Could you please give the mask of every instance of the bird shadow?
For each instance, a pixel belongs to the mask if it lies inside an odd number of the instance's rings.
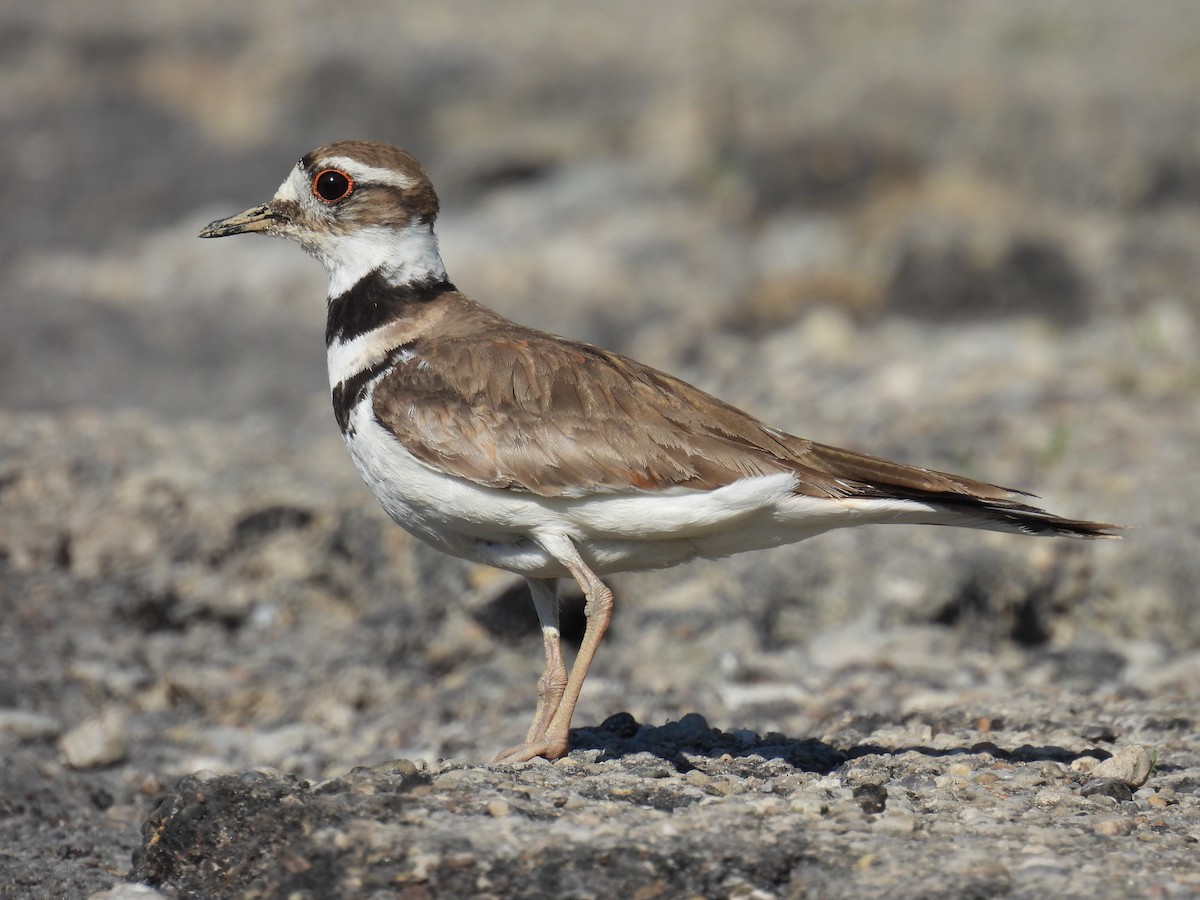
[[[838,747],[814,738],[800,739],[774,733],[761,736],[749,730],[725,732],[713,727],[699,713],[690,713],[677,721],[658,726],[641,724],[628,712],[613,714],[598,726],[572,729],[570,736],[570,751],[599,751],[598,761],[618,759],[648,753],[665,761],[681,772],[693,770],[697,758],[719,759],[726,756],[752,766],[760,761],[781,761],[800,771],[827,774],[854,759],[875,755],[899,755],[914,752],[933,759],[983,754],[1010,762],[1025,763],[1051,761],[1067,765],[1084,756],[1100,760],[1111,757],[1111,752],[1098,748],[1075,752],[1053,745],[1041,746],[1023,745],[1007,750],[987,740],[956,747],[933,747],[925,745],[889,746],[867,743]]]

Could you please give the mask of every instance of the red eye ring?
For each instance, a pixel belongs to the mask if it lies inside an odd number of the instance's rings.
[[[326,203],[333,203],[343,200],[351,194],[354,188],[354,183],[348,174],[336,169],[325,169],[316,174],[312,183],[312,193],[320,201]]]

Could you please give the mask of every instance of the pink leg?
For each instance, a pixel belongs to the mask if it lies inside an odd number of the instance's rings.
[[[559,624],[559,605],[556,579],[537,579],[529,578],[528,582],[543,634],[545,661],[544,670],[537,683],[538,699],[536,711],[525,741],[527,745],[536,743],[542,738],[561,701],[568,679],[568,674],[562,657]]]
[[[550,759],[559,759],[567,753],[571,719],[594,655],[611,621],[613,606],[612,593],[583,561],[570,539],[560,535],[538,536],[538,543],[564,565],[583,590],[586,600],[585,612],[587,621],[584,637],[574,664],[554,703],[550,702],[554,695],[548,676],[552,672],[550,638],[547,634],[547,668],[542,677],[548,682],[546,688],[539,682],[539,702],[533,725],[525,742],[498,755],[495,762],[519,762],[541,756]],[[558,648],[557,610],[555,606],[553,644],[558,666],[563,666]],[[544,636],[547,627],[543,619]]]

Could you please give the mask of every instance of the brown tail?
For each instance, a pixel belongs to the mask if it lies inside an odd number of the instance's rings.
[[[825,445],[803,442],[804,463],[834,478],[843,496],[908,499],[932,506],[951,514],[951,519],[929,523],[961,526],[1034,535],[1098,539],[1119,539],[1122,526],[1060,517],[1019,499],[1034,497],[1029,493],[950,474],[906,465]]]
[[[962,517],[962,523],[949,522],[945,524],[962,524],[970,527],[1040,536],[1049,536],[1091,539],[1121,539],[1119,531],[1123,526],[1113,524],[1063,518],[1031,505],[1013,500],[1000,500],[963,496],[928,495],[924,497],[912,497],[954,513],[956,518]]]

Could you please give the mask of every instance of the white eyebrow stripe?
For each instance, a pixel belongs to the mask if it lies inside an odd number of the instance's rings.
[[[385,184],[405,190],[415,187],[417,183],[416,179],[396,170],[369,166],[345,157],[330,157],[320,161],[321,167],[334,168],[342,170],[356,181]]]

